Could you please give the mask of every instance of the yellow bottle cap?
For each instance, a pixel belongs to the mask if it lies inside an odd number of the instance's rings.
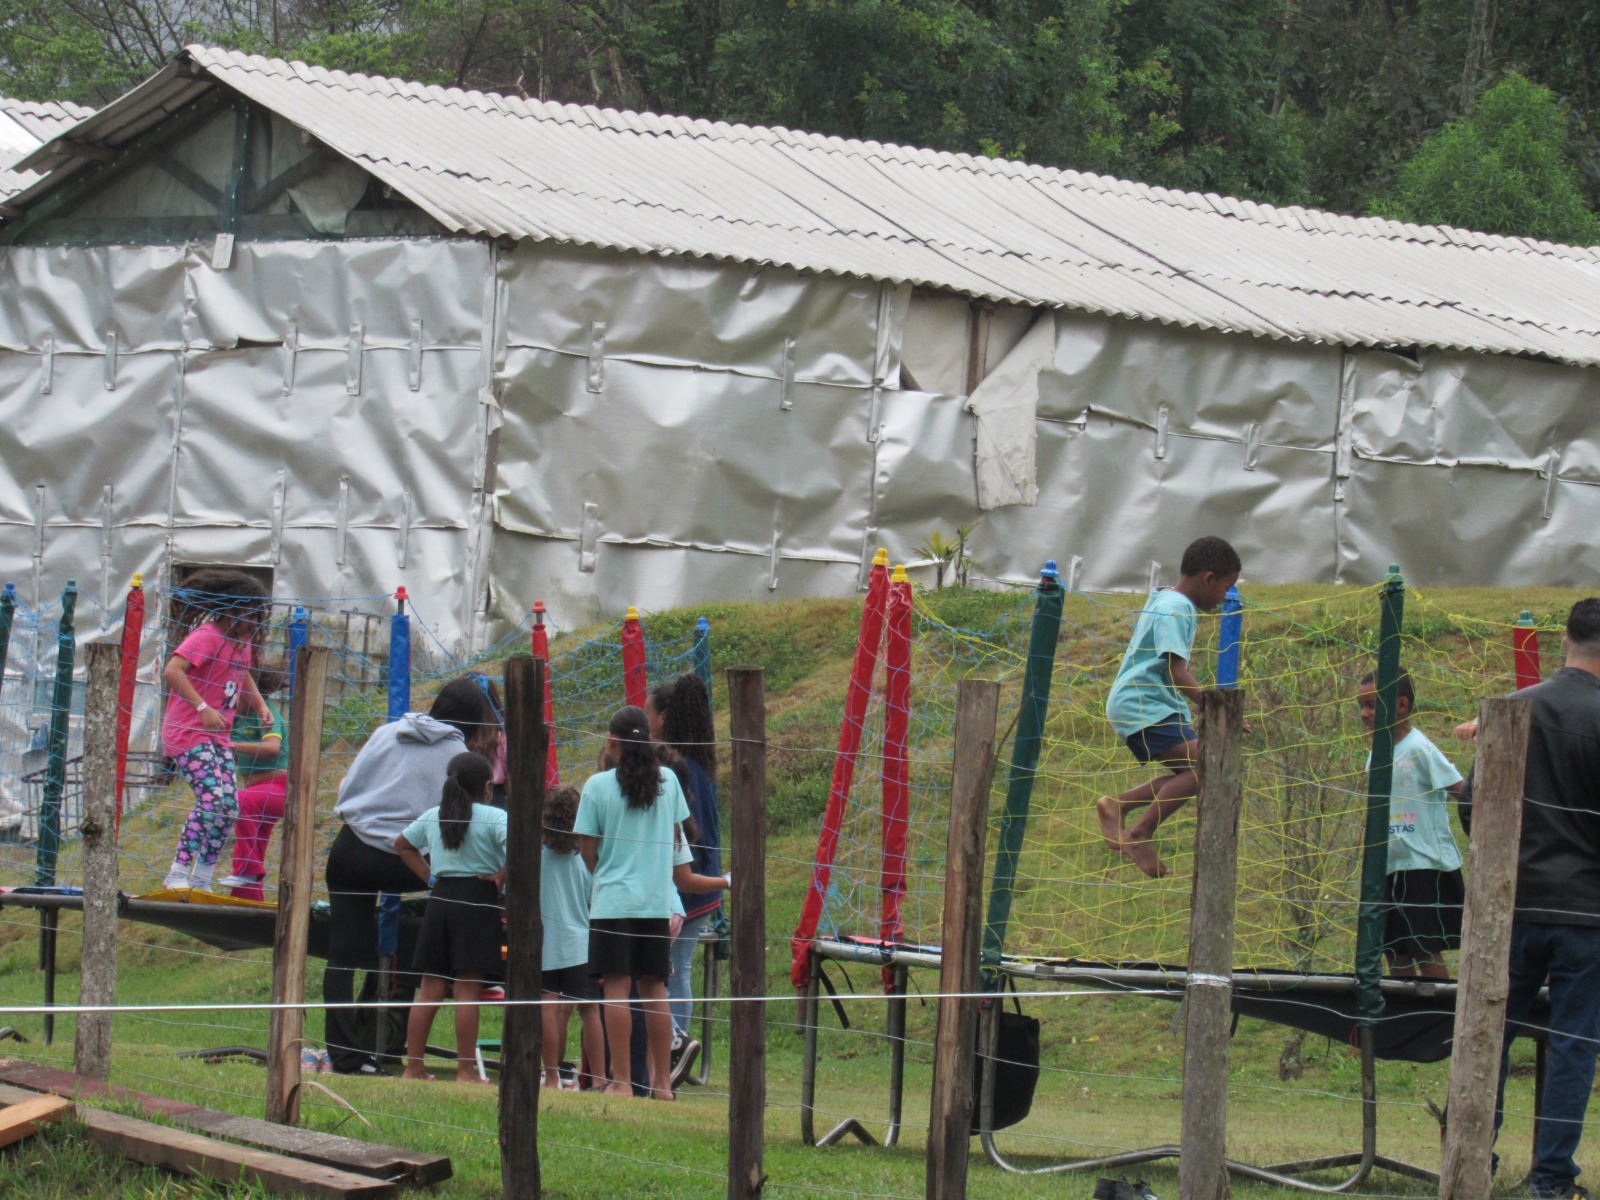
[[[630,606],[627,610],[626,615],[626,619],[632,621],[637,621],[639,618],[638,610],[634,606]]]
[[[896,564],[893,568],[891,575],[891,583],[909,583],[909,579],[903,564]]]
[[[889,555],[886,548],[880,547],[876,552],[872,561],[874,566],[887,566],[889,561]]]
[[[144,585],[142,573],[137,573],[133,576],[130,587],[135,588],[142,589]]]

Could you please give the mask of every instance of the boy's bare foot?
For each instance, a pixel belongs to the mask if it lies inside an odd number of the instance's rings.
[[[402,1073],[401,1078],[407,1080],[430,1081],[435,1080],[435,1076],[420,1069],[406,1068]]]
[[[1125,853],[1122,807],[1114,797],[1102,796],[1096,800],[1095,805],[1102,833],[1109,849],[1118,853]]]
[[[670,1101],[675,1101],[676,1099],[674,1092],[668,1089],[654,1088],[650,1094],[650,1098],[655,1100]]]
[[[456,1082],[478,1085],[490,1085],[491,1081],[481,1076],[474,1069],[469,1072],[462,1072],[457,1074],[456,1078]]]
[[[1147,837],[1126,836],[1121,845],[1121,851],[1138,866],[1145,875],[1152,878],[1164,877],[1171,873],[1170,867],[1162,862],[1154,846],[1152,838]]]
[[[632,1098],[633,1092],[631,1085],[624,1083],[612,1082],[607,1084],[603,1093],[609,1096],[614,1096]]]

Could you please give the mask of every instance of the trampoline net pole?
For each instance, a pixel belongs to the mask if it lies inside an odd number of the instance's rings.
[[[1379,637],[1374,675],[1376,707],[1368,772],[1367,804],[1355,962],[1359,1016],[1367,1024],[1382,1016],[1385,1006],[1380,984],[1383,973],[1383,912],[1387,859],[1389,814],[1393,772],[1394,743],[1404,602],[1404,584],[1397,565],[1390,568],[1389,576],[1380,593]]]
[[[998,972],[1011,911],[1015,878],[1026,832],[1048,709],[1057,644],[1061,626],[1064,595],[1056,565],[1053,559],[1045,564],[1037,590],[1005,802],[998,833],[995,865],[981,954],[984,990],[998,988]]]

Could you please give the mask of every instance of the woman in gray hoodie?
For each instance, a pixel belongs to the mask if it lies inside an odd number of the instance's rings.
[[[439,692],[427,714],[410,713],[377,729],[358,753],[341,783],[334,814],[344,822],[329,852],[326,874],[331,913],[323,999],[333,1005],[353,1002],[355,970],[375,966],[377,958],[377,903],[379,892],[402,893],[424,890],[419,880],[394,851],[395,839],[415,818],[439,803],[449,761],[464,749],[475,748],[500,728],[478,681],[469,675],[452,681]],[[332,1068],[339,1073],[373,1073],[377,1068],[372,1046],[361,1047],[353,1008],[328,1008],[325,1013],[325,1040]]]

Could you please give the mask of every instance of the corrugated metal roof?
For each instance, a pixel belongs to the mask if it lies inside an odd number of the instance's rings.
[[[1579,365],[1600,365],[1600,250],[1268,205],[999,160],[757,127],[538,102],[357,75],[215,49],[195,47],[136,90],[76,126],[73,139],[113,146],[125,143],[219,82],[294,122],[460,233],[565,242],[649,254],[687,255],[926,285],[999,302],[1065,308],[1264,337],[1360,346],[1401,345],[1542,356]],[[83,163],[52,158],[47,148],[26,161],[56,166],[53,177],[13,201],[24,205]]]
[[[95,109],[68,101],[35,102],[0,96],[0,112],[8,116],[32,135],[36,144],[57,137],[73,124],[94,113]]]
[[[58,136],[83,117],[92,114],[93,109],[67,102],[33,102],[0,96],[0,201],[38,182],[39,177],[35,172],[11,170],[11,165],[30,155],[43,143]]]

